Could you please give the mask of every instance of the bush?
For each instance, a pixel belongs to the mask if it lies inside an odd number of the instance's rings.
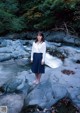
[[[33,0],[35,1],[31,0],[1,0],[0,3],[0,33],[3,33],[7,31],[10,32],[20,32],[26,30],[46,30],[55,29],[56,27],[59,28],[64,26],[65,27],[70,31],[73,29],[73,33],[74,31],[78,33],[79,33],[80,25],[80,17],[78,20],[76,16],[80,9],[80,5],[79,0]],[[76,11],[76,15],[75,13]]]

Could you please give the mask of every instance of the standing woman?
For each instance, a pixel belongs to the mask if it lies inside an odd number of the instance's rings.
[[[31,64],[32,62],[31,69],[34,74],[35,72],[36,80],[33,82],[37,84],[40,82],[41,74],[44,73],[45,73],[45,62],[46,48],[46,44],[43,33],[39,31],[37,35],[36,39],[33,43],[32,45],[31,56]]]

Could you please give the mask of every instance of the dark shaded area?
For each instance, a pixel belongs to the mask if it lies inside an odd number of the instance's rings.
[[[61,71],[63,73],[68,75],[72,74],[70,75],[73,75],[76,73],[72,70],[69,70],[65,69]]]
[[[76,109],[78,108],[75,108],[70,100],[71,99],[65,98],[61,100],[56,104],[55,104],[54,108],[55,106],[56,112],[54,113],[78,113],[80,112]]]

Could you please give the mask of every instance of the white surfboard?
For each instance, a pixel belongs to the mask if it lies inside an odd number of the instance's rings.
[[[59,58],[55,57],[54,57],[48,53],[46,53],[45,64],[52,68],[57,68],[62,65],[62,62]]]

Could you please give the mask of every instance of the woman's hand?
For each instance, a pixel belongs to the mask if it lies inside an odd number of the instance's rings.
[[[45,63],[42,59],[41,62],[42,65]]]
[[[30,60],[32,64],[33,61],[34,60]]]

